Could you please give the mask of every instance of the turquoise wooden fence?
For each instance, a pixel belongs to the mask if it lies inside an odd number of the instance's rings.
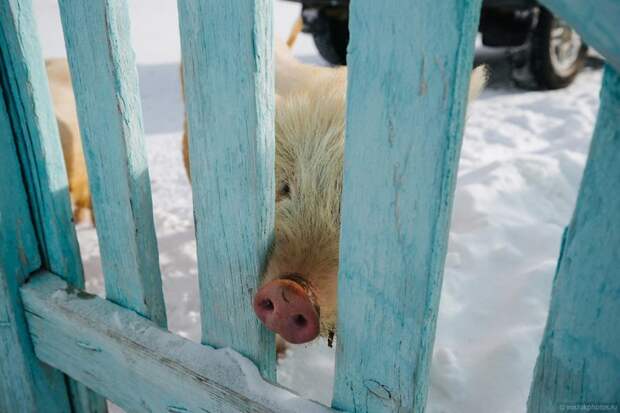
[[[60,0],[61,14],[97,219],[107,300],[84,293],[81,262],[73,225],[63,160],[30,0],[0,0],[0,412],[106,412],[105,397],[131,412],[323,412],[341,410],[355,412],[424,412],[435,326],[480,0],[427,2],[356,0],[351,5],[347,134],[356,137],[346,142],[341,240],[339,310],[335,393],[332,409],[303,399],[273,384],[275,373],[274,339],[254,317],[250,305],[273,234],[274,164],[272,38],[272,1],[179,0],[179,14],[191,140],[191,155],[204,344],[190,342],[167,331],[153,220],[135,63],[130,44],[127,0]],[[588,403],[618,405],[620,398],[620,141],[620,39],[616,28],[620,13],[617,1],[579,2],[544,0],[545,4],[579,30],[585,39],[607,57],[599,116],[574,216],[566,231],[555,278],[550,312],[527,406],[529,412],[554,412]]]

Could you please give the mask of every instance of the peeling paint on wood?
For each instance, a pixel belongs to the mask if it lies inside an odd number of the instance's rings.
[[[107,298],[165,326],[166,319],[153,217],[150,183],[144,141],[137,71],[129,37],[130,31],[126,0],[83,1],[79,0],[60,0],[62,22],[88,172],[90,189],[93,199]]]
[[[372,0],[355,0],[350,5],[350,25],[348,103],[340,255],[337,357],[333,407],[355,412],[424,412],[430,364],[452,204],[474,48],[481,1],[405,2],[379,2]]]
[[[620,75],[609,65],[605,70],[601,94],[601,103],[587,164],[584,173],[574,215],[563,239],[562,248],[554,281],[548,320],[535,369],[528,402],[528,413],[543,413],[562,410],[562,407],[591,404],[619,406],[620,398],[620,329],[617,324],[620,310]]]
[[[226,1],[185,0],[178,1],[189,131],[190,157],[201,298],[203,342],[218,348],[230,346],[256,362],[265,377],[275,381],[275,348],[273,335],[264,328],[252,311],[252,298],[258,287],[266,255],[273,239],[274,198],[274,91],[272,17],[272,0]]]

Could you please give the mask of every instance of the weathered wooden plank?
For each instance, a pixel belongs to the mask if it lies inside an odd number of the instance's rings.
[[[608,66],[605,71],[601,93],[601,103],[588,161],[584,173],[574,215],[564,237],[553,288],[548,320],[535,369],[528,402],[528,412],[545,412],[567,410],[569,406],[582,406],[593,404],[613,406],[617,409],[620,398],[620,330],[617,325],[620,309],[620,75]]]
[[[620,36],[618,32],[618,22],[620,22],[620,2],[613,0],[580,1],[570,0],[540,0],[540,2],[575,28],[588,44],[594,48],[605,57],[610,64],[614,66],[616,70],[620,70]]]
[[[333,406],[355,412],[423,412],[426,402],[428,379],[453,197],[480,6],[480,0],[429,2],[356,0],[350,4],[350,24],[348,100],[340,254],[336,378]]]
[[[230,346],[253,360],[266,378],[275,380],[275,353],[272,334],[263,327],[253,313],[251,304],[273,236],[274,170],[274,78],[272,62],[272,4],[271,0],[217,1],[188,0],[178,2],[189,129],[190,157],[198,255],[199,276],[202,304],[202,320],[203,342],[218,348]]]
[[[62,275],[69,283],[82,288],[84,283],[79,249],[73,225],[65,166],[46,76],[34,19],[31,0],[10,0],[0,2],[0,52],[2,56],[2,81],[14,130],[33,216],[45,267]]]
[[[21,290],[36,353],[39,358],[86,384],[130,412],[327,412],[334,411],[315,403],[302,399],[286,390],[263,381],[254,365],[249,361],[230,349],[215,350],[207,346],[187,340],[161,329],[153,322],[108,301],[71,288],[55,275],[44,273],[33,277]]]
[[[65,166],[56,122],[54,118],[49,90],[30,0],[18,1],[11,0],[0,3],[0,45],[2,82],[5,88],[15,136],[27,188],[28,202],[39,242],[44,267],[59,274],[74,286],[83,288],[84,280],[79,248],[73,225]],[[84,412],[97,413],[106,411],[105,400],[78,384],[70,381],[72,410],[76,413]]]
[[[63,374],[39,362],[34,355],[19,294],[19,286],[30,273],[40,267],[41,261],[38,249],[38,242],[31,219],[26,192],[24,187],[13,136],[13,131],[3,97],[4,91],[0,85],[0,412],[31,412],[40,411],[64,413],[69,410],[69,402]]]
[[[134,310],[165,327],[166,319],[153,218],[149,175],[144,144],[137,71],[131,47],[127,4],[125,0],[102,0],[85,2],[81,0],[60,0],[62,22],[76,102],[95,213],[107,298],[125,307]]]
[[[38,247],[38,243],[28,205],[28,201],[14,141],[14,134],[4,99],[4,90],[1,83],[0,86],[0,214],[0,253],[2,257],[0,264],[4,274],[14,279],[17,285],[21,285],[30,273],[40,268],[42,263]]]

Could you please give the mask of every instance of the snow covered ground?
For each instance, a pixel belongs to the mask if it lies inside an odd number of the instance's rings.
[[[523,412],[548,306],[550,289],[563,226],[567,224],[573,209],[598,105],[598,93],[601,77],[599,68],[586,69],[569,89],[551,92],[526,92],[512,88],[502,52],[479,50],[477,60],[490,64],[492,71],[491,85],[472,106],[463,145],[432,369],[428,413],[468,412],[477,413]],[[195,244],[193,229],[191,191],[182,167],[180,147],[183,111],[179,88],[178,67],[180,57],[176,2],[169,0],[131,0],[132,34],[138,62],[161,267],[170,328],[177,333],[192,340],[200,340],[200,325]],[[309,345],[293,347],[279,366],[278,376],[280,383],[307,397],[326,403],[330,403],[335,353],[323,341]],[[55,0],[35,0],[36,9],[45,57],[63,56],[65,52]],[[78,231],[87,277],[87,289],[102,294],[103,288],[95,229],[83,224]],[[276,33],[284,39],[299,12],[298,5],[277,1],[275,12]],[[322,63],[310,38],[302,34],[295,47],[295,54],[307,62]]]

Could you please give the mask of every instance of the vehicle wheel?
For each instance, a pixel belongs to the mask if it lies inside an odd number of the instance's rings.
[[[588,48],[581,38],[567,23],[551,14],[548,10],[541,8],[537,24],[533,31],[531,40],[530,69],[533,80],[537,87],[543,89],[558,89],[568,86],[574,79],[585,63]]]
[[[346,19],[342,19],[326,16],[323,14],[318,18],[322,20],[320,23],[321,30],[318,30],[313,33],[314,42],[321,56],[329,63],[335,65],[346,65],[346,59],[347,47],[349,39],[348,22]]]

